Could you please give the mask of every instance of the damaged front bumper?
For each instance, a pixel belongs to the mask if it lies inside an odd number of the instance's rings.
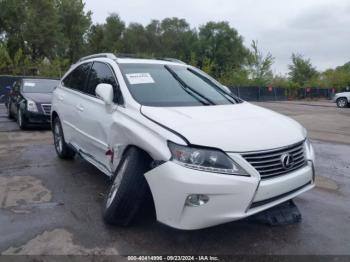
[[[169,161],[151,170],[145,174],[153,196],[158,221],[174,228],[188,230],[198,229],[216,225],[244,218],[252,215],[272,207],[295,197],[300,194],[313,188],[315,172],[314,173],[313,161],[309,160],[305,166],[288,174],[282,175],[271,179],[261,180],[258,172],[245,161],[237,155],[234,160],[241,166],[245,168],[251,176],[247,177],[231,175],[226,175],[204,172],[190,169]],[[199,206],[191,206],[186,204],[186,200],[188,196],[193,194],[204,195],[208,197],[209,201]]]

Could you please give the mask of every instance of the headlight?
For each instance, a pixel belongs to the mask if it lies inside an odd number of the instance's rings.
[[[312,145],[309,138],[306,138],[305,141],[305,146],[306,156],[307,160],[312,160],[314,163],[315,165],[315,153]]]
[[[190,147],[174,144],[176,143],[169,142],[168,145],[170,150],[172,154],[172,161],[185,167],[194,169],[202,171],[233,175],[245,176],[249,176],[249,174],[222,151],[202,148]]]
[[[31,100],[28,99],[27,102],[27,110],[33,112],[38,112],[38,110],[35,102]]]

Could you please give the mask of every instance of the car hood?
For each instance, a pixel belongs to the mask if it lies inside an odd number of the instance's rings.
[[[241,152],[254,151],[278,148],[293,144],[302,141],[306,136],[306,131],[299,123],[287,117],[269,110],[245,102],[239,104],[229,105],[189,107],[150,107],[142,106],[141,111],[145,116],[154,121],[175,131],[185,137],[191,144],[204,146],[218,148],[227,152]]]
[[[52,97],[52,93],[25,93],[23,94],[25,98],[30,99],[37,103],[46,103],[51,104]]]

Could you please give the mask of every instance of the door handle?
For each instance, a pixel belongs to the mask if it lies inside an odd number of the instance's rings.
[[[84,107],[81,105],[76,105],[76,108],[77,110],[82,112],[83,110],[84,112]]]

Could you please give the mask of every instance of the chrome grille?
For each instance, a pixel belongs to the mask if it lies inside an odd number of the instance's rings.
[[[260,174],[261,178],[264,179],[286,174],[301,168],[306,165],[306,162],[304,148],[304,141],[296,144],[282,148],[265,151],[247,153],[242,155]],[[289,154],[293,160],[292,162],[293,164],[289,167],[285,167],[282,162],[282,155]]]
[[[43,111],[45,115],[50,115],[51,111],[51,104],[42,104],[41,106]]]

